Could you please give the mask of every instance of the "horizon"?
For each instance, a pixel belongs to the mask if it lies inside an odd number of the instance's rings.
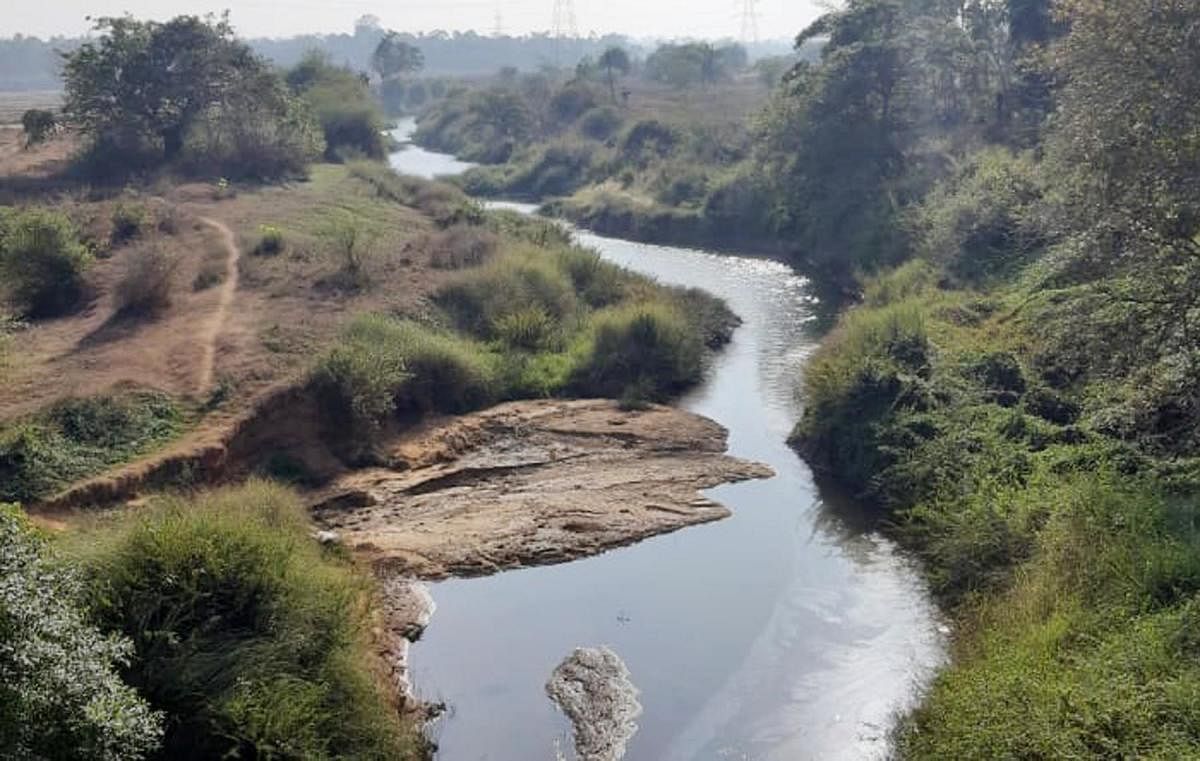
[[[26,8],[0,22],[0,38],[33,37],[42,39],[84,37],[93,28],[87,17],[131,15],[138,18],[161,20],[183,14],[205,15],[230,10],[230,19],[239,37],[281,39],[310,35],[353,33],[356,21],[365,16],[377,16],[382,27],[410,34],[474,32],[482,36],[520,37],[552,32],[554,0],[521,0],[498,3],[491,0],[466,0],[441,3],[423,0],[395,5],[373,0],[339,0],[322,4],[314,0],[291,0],[281,3],[247,0],[236,3],[164,3],[151,0],[65,0],[52,5]],[[682,0],[661,0],[650,5],[633,0],[611,0],[603,4],[582,0],[574,0],[577,37],[620,35],[636,40],[677,39],[732,39],[744,42],[772,43],[789,40],[824,11],[812,0],[796,3],[785,0],[756,0],[755,6],[759,32],[757,39],[742,40],[742,4],[734,0],[705,0],[685,6]]]

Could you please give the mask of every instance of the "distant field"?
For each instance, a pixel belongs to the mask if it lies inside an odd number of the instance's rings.
[[[61,107],[63,93],[59,91],[0,91],[0,124],[14,124],[19,123],[22,115],[26,110],[33,108],[39,108],[56,110]]]

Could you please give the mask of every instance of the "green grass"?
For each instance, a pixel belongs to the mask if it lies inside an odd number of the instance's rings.
[[[253,482],[191,498],[165,498],[121,521],[72,538],[70,550],[88,579],[85,598],[94,620],[102,629],[128,637],[135,651],[124,677],[167,719],[161,758],[185,759],[233,757],[317,759],[418,759],[418,742],[403,725],[371,665],[369,582],[344,560],[326,552],[310,537],[307,512],[298,498],[282,487]]]
[[[806,413],[793,438],[810,460],[883,510],[898,537],[921,557],[930,586],[956,623],[954,662],[935,680],[921,707],[902,723],[896,738],[902,758],[1195,758],[1200,744],[1200,674],[1193,632],[1200,603],[1200,556],[1195,463],[1185,458],[1160,458],[1153,446],[1108,434],[1105,412],[1122,380],[1095,372],[1063,383],[1061,345],[1042,339],[1041,332],[1067,327],[1044,319],[1049,298],[1030,298],[1030,279],[990,287],[985,296],[966,290],[940,290],[938,269],[919,262],[868,281],[863,305],[846,313],[809,364],[804,383]],[[1091,314],[1070,324],[1075,341],[1090,339]],[[1068,309],[1074,294],[1057,304]],[[1112,358],[1095,357],[1094,368]]]
[[[708,351],[728,341],[738,321],[721,301],[701,292],[667,288],[603,260],[596,254],[571,245],[544,223],[527,223],[502,216],[489,220],[499,250],[481,266],[460,269],[433,297],[439,313],[424,323],[378,315],[358,316],[313,370],[309,385],[318,395],[331,430],[340,430],[356,443],[356,458],[370,450],[371,440],[394,417],[436,412],[461,413],[503,400],[569,395],[665,399],[701,379]]]
[[[165,395],[153,392],[129,392],[95,397],[66,399],[24,420],[11,423],[0,430],[0,500],[29,503],[49,496],[72,483],[133,459],[178,435],[185,426],[185,415],[175,401]]]

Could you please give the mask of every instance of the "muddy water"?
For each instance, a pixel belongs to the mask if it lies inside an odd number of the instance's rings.
[[[644,709],[626,757],[629,761],[856,759],[886,756],[888,729],[940,661],[944,649],[935,611],[913,567],[849,507],[818,488],[808,467],[783,443],[803,408],[793,389],[815,340],[808,330],[813,308],[804,280],[780,263],[609,239],[579,231],[578,240],[609,259],[667,283],[699,287],[724,297],[745,322],[712,367],[708,381],[680,403],[688,409],[715,419],[730,430],[730,453],[772,465],[778,477],[716,489],[710,496],[732,508],[734,517],[566,565],[511,572],[484,579],[447,581],[431,587],[438,610],[412,657],[416,689],[425,698],[446,701],[450,711],[430,729],[444,761],[524,761],[554,758],[556,744],[569,750],[568,725],[546,696],[543,685],[558,663],[577,646],[609,646],[627,663]],[[398,170],[427,175],[460,172],[461,163],[416,148],[392,156]]]

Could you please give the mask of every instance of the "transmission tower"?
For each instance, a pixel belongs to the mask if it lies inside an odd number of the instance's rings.
[[[758,15],[757,8],[758,0],[740,0],[741,26],[741,41],[744,43],[757,43],[759,40],[759,34]]]
[[[555,0],[553,9],[552,30],[552,36],[559,40],[578,37],[578,33],[574,3],[573,0]]]
[[[497,3],[494,14],[494,24],[492,34],[493,36],[498,38],[504,36],[504,26],[502,10],[499,4]]]

